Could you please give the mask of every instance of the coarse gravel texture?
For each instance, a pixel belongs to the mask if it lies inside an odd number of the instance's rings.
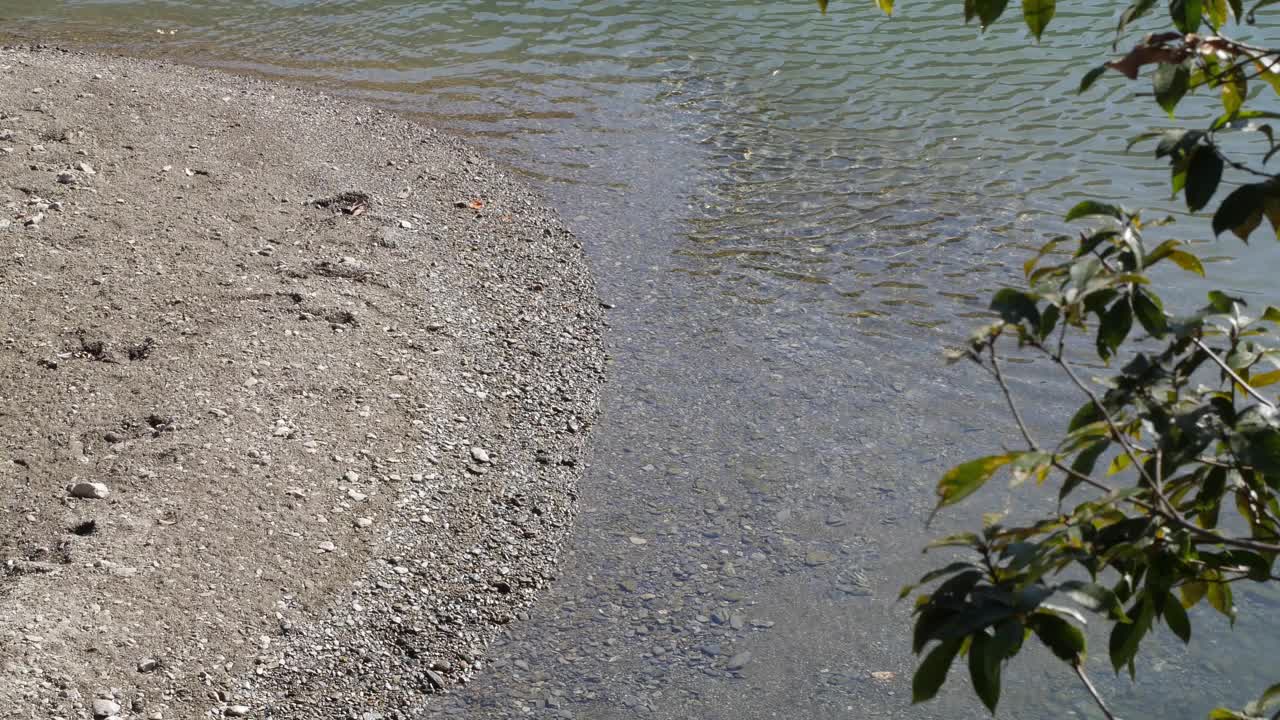
[[[574,494],[605,368],[601,310],[579,243],[533,193],[456,139],[387,114],[295,89],[194,69],[46,49],[5,48],[0,60],[0,502],[0,718],[402,717],[433,693],[465,682],[484,667],[485,645],[498,627],[517,619],[546,584],[574,514]]]

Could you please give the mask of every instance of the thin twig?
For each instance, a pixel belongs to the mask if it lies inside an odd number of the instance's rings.
[[[1008,406],[1020,432],[1031,450],[1039,452],[1040,446],[1031,435],[1016,404],[1009,387],[1004,378],[999,362],[994,342],[989,347],[992,366],[992,375],[996,380],[1006,400]]]
[[[1215,353],[1199,338],[1193,338],[1193,342],[1203,351],[1227,374],[1251,396],[1270,409],[1275,410],[1276,406],[1269,400],[1242,378],[1223,360]]]
[[[1120,720],[1109,709],[1100,695],[1084,671],[1082,663],[1078,661],[1072,664],[1077,675],[1084,685],[1105,717],[1109,720]]]
[[[1276,544],[1225,536],[1199,526],[1187,520],[1176,510],[1138,459],[1134,450],[1095,392],[1084,383],[1064,359],[1055,357],[1041,345],[1033,344],[1059,365],[1078,388],[1088,396],[1094,406],[1102,415],[1115,439],[1120,445],[1137,471],[1141,475],[1157,502],[1155,507],[1148,506],[1150,511],[1179,527],[1207,541],[1264,553],[1280,553],[1280,544]]]

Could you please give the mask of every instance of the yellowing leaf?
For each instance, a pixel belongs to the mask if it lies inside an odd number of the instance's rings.
[[[1247,94],[1247,83],[1243,72],[1238,69],[1224,78],[1221,87],[1221,97],[1223,106],[1227,115],[1232,115],[1239,111],[1243,104]]]
[[[954,504],[975,492],[998,470],[1019,457],[1019,452],[1001,455],[989,456],[970,461],[957,466],[946,473],[940,481],[936,489],[939,498],[938,509]]]
[[[876,0],[877,7],[886,15],[891,16],[894,8],[894,0]]]
[[[1198,274],[1202,277],[1205,276],[1205,270],[1200,260],[1194,254],[1184,251],[1176,250],[1168,253],[1168,258],[1174,262],[1184,270]]]

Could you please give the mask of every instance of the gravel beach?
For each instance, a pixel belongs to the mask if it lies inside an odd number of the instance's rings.
[[[0,60],[0,511],[0,718],[400,718],[429,695],[466,682],[485,667],[485,645],[499,627],[517,620],[549,580],[574,514],[574,496],[605,370],[600,306],[579,243],[532,192],[460,141],[379,111],[290,88],[195,69],[52,50],[5,49]]]

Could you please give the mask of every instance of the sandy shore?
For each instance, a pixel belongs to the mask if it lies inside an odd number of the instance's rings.
[[[5,50],[0,62],[0,499],[0,718],[185,717],[406,718],[431,694],[465,681],[484,667],[484,646],[496,627],[515,620],[553,575],[553,563],[573,515],[573,494],[603,372],[600,308],[579,245],[535,195],[457,140],[386,114],[299,91],[199,70],[54,51]]]

